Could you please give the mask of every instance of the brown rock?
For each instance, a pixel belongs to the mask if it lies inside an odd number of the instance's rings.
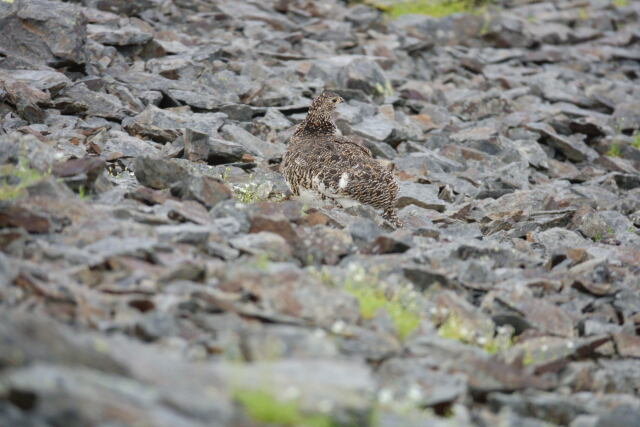
[[[624,333],[615,334],[614,339],[617,350],[621,357],[629,357],[640,358],[640,336],[628,333],[622,332]]]
[[[17,206],[12,206],[0,209],[0,228],[15,227],[19,227],[23,228],[29,232],[38,233],[45,233],[49,231],[51,224],[48,218],[23,207]]]

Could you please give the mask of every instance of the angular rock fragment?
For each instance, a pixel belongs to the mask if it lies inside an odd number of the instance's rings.
[[[0,211],[0,228],[15,227],[19,227],[24,229],[29,232],[36,233],[44,233],[48,232],[52,225],[48,217],[24,207],[18,206],[5,206]]]
[[[146,157],[138,157],[134,165],[136,177],[141,184],[156,189],[162,189],[171,187],[173,185],[182,181],[188,177],[188,172],[180,165],[170,159],[166,159]]]
[[[574,137],[558,135],[550,126],[539,123],[531,123],[526,126],[531,130],[538,131],[547,136],[547,143],[562,152],[568,159],[578,162],[595,160],[598,156],[595,151],[580,140]]]
[[[280,236],[274,233],[264,231],[264,232],[255,233],[242,236],[230,240],[231,246],[246,253],[254,255],[265,255],[268,259],[276,261],[283,261],[288,259],[291,254],[291,249],[285,240]]]
[[[87,36],[93,40],[104,45],[126,46],[131,45],[140,45],[150,41],[153,35],[145,31],[138,26],[131,24],[126,25],[115,28],[107,25],[89,24],[87,27]]]
[[[214,178],[203,176],[191,176],[175,184],[172,189],[172,193],[183,199],[191,200],[195,200],[201,203],[209,209],[221,201],[231,198],[231,190],[224,184]]]
[[[47,0],[35,0],[31,1],[15,1],[12,6],[0,8],[0,26],[3,30],[3,36],[0,40],[0,54],[10,58],[14,57],[33,65],[57,65],[69,62],[80,64],[85,63],[85,54],[83,50],[86,36],[86,19],[77,5]]]
[[[433,185],[421,184],[405,182],[401,182],[397,205],[399,209],[409,205],[415,205],[427,209],[432,209],[441,212],[445,211],[446,203],[438,198],[438,191]]]
[[[218,136],[218,131],[224,122],[226,115],[221,113],[210,113],[186,114],[181,110],[163,110],[154,106],[148,106],[146,110],[123,123],[125,128],[130,134],[146,136],[159,142],[170,142],[176,139],[181,133],[183,129],[189,129],[206,134],[212,137]]]

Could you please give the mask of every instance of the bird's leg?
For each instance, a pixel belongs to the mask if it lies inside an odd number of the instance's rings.
[[[344,208],[340,202],[337,199],[322,193],[319,193],[321,198],[321,200],[325,201],[327,200],[333,203],[334,206],[339,208],[344,209]]]
[[[395,208],[389,208],[391,209],[386,209],[383,213],[382,217],[386,220],[395,228],[401,228],[405,225],[400,220],[397,215],[397,212]]]
[[[344,206],[340,203],[338,199],[327,196],[328,199],[332,201],[335,206],[341,209],[344,209]]]

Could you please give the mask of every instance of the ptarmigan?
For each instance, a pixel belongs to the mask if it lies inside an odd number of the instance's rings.
[[[357,202],[383,210],[382,217],[396,227],[402,227],[395,208],[398,192],[398,185],[391,172],[372,157],[371,152],[365,147],[339,134],[331,116],[337,105],[344,101],[341,97],[333,93],[325,91],[313,100],[306,118],[299,124],[289,142],[287,151],[284,155],[281,170],[293,194],[299,196],[301,190],[311,190],[344,206]]]

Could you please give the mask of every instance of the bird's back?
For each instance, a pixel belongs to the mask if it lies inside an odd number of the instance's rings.
[[[397,195],[398,188],[391,172],[371,157],[370,151],[364,147],[345,138],[334,136],[318,136],[310,138],[297,140],[294,146],[289,150],[283,163],[284,170],[292,174],[302,188],[315,190],[329,197],[350,198],[377,208],[384,208],[394,201]]]

